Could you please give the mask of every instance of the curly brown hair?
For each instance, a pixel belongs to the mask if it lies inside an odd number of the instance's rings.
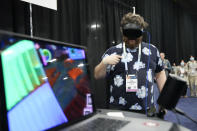
[[[148,23],[144,21],[144,18],[138,14],[134,14],[130,12],[126,14],[125,14],[122,19],[121,22],[121,27],[122,27],[127,24],[130,23],[134,23],[138,25],[143,29],[146,29],[144,28],[148,27]]]

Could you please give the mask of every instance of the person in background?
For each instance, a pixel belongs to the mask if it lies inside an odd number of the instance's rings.
[[[192,55],[191,57],[190,55],[190,60],[187,64],[188,72],[188,78],[189,82],[190,92],[192,97],[197,97],[197,62]]]
[[[163,62],[166,75],[167,78],[172,69],[171,65],[168,59],[165,59],[165,53],[161,52],[160,55],[161,58]]]
[[[171,74],[177,75],[177,67],[175,63],[173,63],[172,68]]]
[[[153,89],[154,79],[156,79],[157,86],[160,92],[163,87],[166,80],[165,71],[164,73],[162,61],[160,57],[158,49],[154,45],[150,44],[150,50],[149,48],[149,44],[142,42],[142,31],[146,28],[148,24],[144,21],[143,17],[138,14],[129,13],[124,15],[121,21],[121,30],[123,34],[123,42],[119,44],[108,49],[104,54],[101,61],[95,68],[94,73],[94,77],[97,79],[102,78],[106,78],[108,82],[110,92],[109,96],[109,108],[114,109],[126,110],[131,111],[142,113],[147,113],[148,116],[151,116],[155,110],[154,105]]]
[[[188,85],[188,70],[185,62],[183,61],[185,60],[181,60],[180,64],[181,65],[177,66],[177,76],[180,77],[187,82]],[[187,88],[183,91],[182,96],[184,97],[188,97],[186,96],[187,92]]]

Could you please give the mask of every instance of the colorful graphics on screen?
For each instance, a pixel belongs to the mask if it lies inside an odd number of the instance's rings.
[[[81,59],[85,59],[85,54],[84,50],[75,48],[68,48],[68,50],[69,58],[75,60]]]
[[[67,118],[64,113],[59,103],[54,94],[45,74],[44,70],[37,53],[33,42],[29,40],[22,40],[15,43],[11,46],[2,52],[2,62],[4,82],[5,91],[6,97],[6,101],[8,121],[10,131],[27,130],[43,130],[54,127],[63,123],[68,122]]]
[[[67,47],[68,46],[50,44],[46,43],[42,44],[36,41],[26,40],[21,40],[17,38],[12,40],[13,41],[4,42],[2,49],[4,49],[1,55],[2,59],[3,76],[4,80],[4,84],[6,99],[6,105],[8,113],[8,121],[10,130],[45,130],[76,119],[89,114],[93,112],[92,101],[90,92],[89,83],[85,58],[85,52],[83,49]]]
[[[41,49],[40,47],[39,51],[41,55],[42,60],[44,65],[46,66],[48,62],[50,62],[52,58],[52,56],[51,52],[47,49]]]
[[[23,40],[18,42],[11,46],[7,49],[2,52],[2,62],[5,87],[6,99],[7,110],[9,110],[31,92],[43,83],[46,82],[42,79],[46,76],[43,69],[33,43],[32,41],[27,40]]]
[[[12,131],[37,131],[46,130],[47,128],[51,128],[61,124],[64,123],[68,122],[68,121],[59,105],[57,100],[54,95],[50,86],[49,83],[46,83],[41,86],[34,92],[32,93],[19,104],[16,105],[8,114],[9,126],[9,130]]]

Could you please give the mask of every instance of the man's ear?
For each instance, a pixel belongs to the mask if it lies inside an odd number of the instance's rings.
[[[124,42],[126,41],[126,37],[124,35],[122,38]]]

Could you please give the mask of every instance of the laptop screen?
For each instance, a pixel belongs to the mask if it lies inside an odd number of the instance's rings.
[[[90,85],[89,81],[87,63],[85,51],[85,48],[76,45],[60,43],[60,42],[53,41],[35,38],[30,38],[15,34],[0,32],[1,68],[2,66],[3,85],[1,84],[4,90],[5,98],[5,103],[7,115],[8,130],[44,130],[52,128],[62,124],[71,122],[93,112],[92,100],[89,87]]]

